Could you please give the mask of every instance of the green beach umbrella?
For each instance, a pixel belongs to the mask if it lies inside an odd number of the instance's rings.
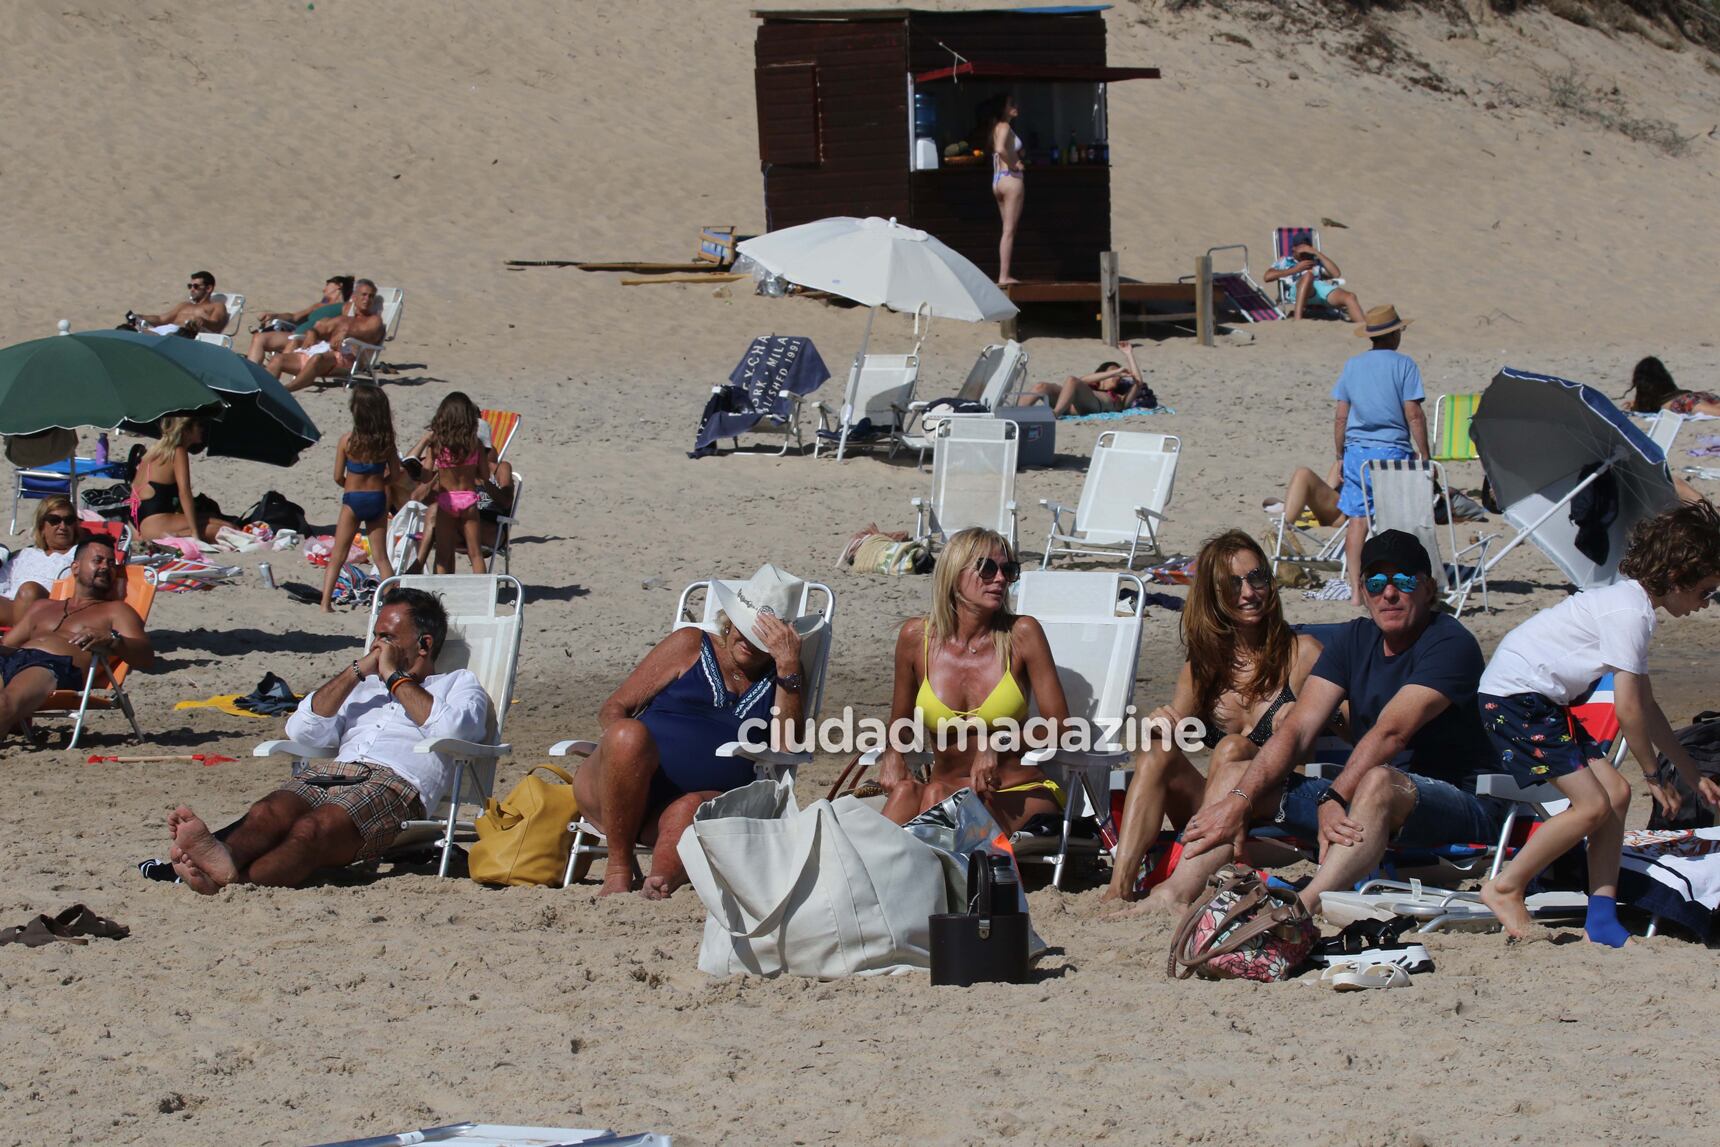
[[[126,421],[151,422],[169,414],[218,414],[225,406],[222,398],[187,370],[145,346],[126,340],[73,334],[42,338],[0,349],[0,435],[29,435],[57,427],[74,430],[83,427],[111,429]]]
[[[283,466],[293,466],[302,451],[319,441],[321,433],[297,401],[276,378],[248,359],[220,346],[177,337],[162,337],[126,331],[105,330],[85,332],[72,338],[130,343],[190,374],[222,400],[227,408],[206,418],[204,436],[208,454]],[[122,425],[128,431],[152,436],[159,435],[159,419],[128,418]]]

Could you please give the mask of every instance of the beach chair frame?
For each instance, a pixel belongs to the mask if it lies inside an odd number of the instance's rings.
[[[1181,450],[1180,436],[1108,430],[1099,434],[1075,509],[1045,498],[1039,501],[1053,515],[1040,568],[1047,569],[1056,556],[1125,557],[1125,569],[1131,569],[1138,558],[1163,557],[1158,532],[1174,489],[1174,481]]]
[[[1419,459],[1393,460],[1370,460],[1365,468],[1363,492],[1370,535],[1394,528],[1415,535],[1429,552],[1441,598],[1460,616],[1474,587],[1480,586],[1483,610],[1489,609],[1486,574],[1488,549],[1499,534],[1481,534],[1468,546],[1457,545],[1456,522],[1442,465],[1435,461]],[[1445,544],[1441,544],[1435,516],[1436,500],[1445,507]],[[1465,574],[1462,563],[1473,555],[1473,567]],[[1452,562],[1449,569],[1441,553],[1451,553]]]
[[[862,420],[869,419],[886,434],[879,442],[893,439],[914,400],[921,362],[917,345],[915,351],[905,355],[867,355],[850,367],[850,374],[840,409],[834,411],[820,399],[814,403],[826,429],[837,435],[836,461],[843,461],[850,444],[849,434]],[[818,457],[824,444],[821,437],[814,444],[814,457]],[[877,444],[869,440],[865,445]]]
[[[489,558],[501,558],[505,573],[510,573],[512,530],[520,521],[525,486],[524,475],[516,469],[513,473],[513,498],[509,511],[505,514],[498,514],[495,521],[496,535],[494,543],[490,545],[481,545],[481,551]]]
[[[910,402],[901,428],[893,434],[889,457],[893,459],[900,448],[908,448],[917,451],[916,467],[923,470],[926,457],[932,447],[932,436],[938,425],[948,418],[994,417],[1001,408],[1017,403],[1027,377],[1028,356],[1019,343],[1011,339],[1002,344],[990,344],[982,350],[955,397],[960,400],[977,401],[983,406],[985,412],[961,413],[943,411],[927,414],[928,401]],[[1037,400],[1044,401],[1044,396],[1036,395]]]
[[[988,417],[945,420],[933,432],[932,490],[929,496],[912,498],[916,519],[912,536],[932,547],[965,528],[982,525],[1007,537],[1012,550],[1017,548],[1017,504],[1014,498],[1020,428],[1014,421]]]

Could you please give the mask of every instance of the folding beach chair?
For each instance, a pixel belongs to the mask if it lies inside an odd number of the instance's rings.
[[[1364,473],[1364,500],[1370,522],[1370,534],[1396,529],[1415,535],[1429,554],[1441,597],[1459,616],[1472,590],[1479,584],[1483,597],[1483,609],[1487,609],[1486,551],[1498,534],[1479,535],[1471,545],[1459,547],[1444,470],[1437,461],[1411,460],[1370,460]],[[1436,499],[1445,509],[1447,541],[1442,548],[1435,518]],[[1454,561],[1448,566],[1441,552],[1450,552]],[[1463,562],[1472,556],[1474,566],[1466,568]]]
[[[489,428],[492,448],[496,451],[496,461],[502,461],[522,421],[522,415],[513,411],[482,409],[479,416]]]
[[[836,461],[842,461],[850,442],[850,435],[863,421],[886,438],[899,429],[913,399],[920,366],[918,350],[908,355],[867,355],[857,369],[852,367],[841,410],[834,412],[820,400],[815,405],[826,426],[814,448],[814,457],[818,456],[826,433],[837,437]]]
[[[995,530],[1008,539],[1013,550],[1016,545],[1017,506],[1013,496],[1020,425],[996,417],[946,420],[933,434],[932,490],[929,497],[911,499],[917,516],[912,536],[933,545],[964,529],[977,526]]]
[[[481,810],[494,788],[497,759],[513,751],[501,738],[513,695],[523,618],[523,591],[519,581],[507,575],[399,575],[382,583],[375,596],[361,648],[368,646],[383,596],[394,586],[424,590],[440,596],[448,617],[448,632],[436,666],[442,673],[464,667],[476,675],[490,700],[493,712],[493,735],[483,743],[444,739],[417,743],[415,753],[442,753],[452,760],[456,773],[449,793],[426,820],[408,821],[388,852],[394,856],[439,841],[440,857],[438,875],[446,876],[457,834],[472,833],[471,821],[458,819],[461,806],[468,803]],[[332,757],[333,753],[282,739],[256,745],[253,756],[287,755],[299,763]]]
[[[801,654],[803,673],[803,720],[816,722],[820,714],[834,629],[835,594],[825,583],[806,582],[797,609],[802,616],[814,611],[825,620],[823,625],[802,639]],[[710,591],[715,579],[706,579],[690,583],[678,597],[671,629],[698,627],[714,635],[717,631],[718,599]],[[741,757],[753,762],[757,778],[775,780],[784,775],[794,778],[800,766],[811,763],[812,752],[757,751],[740,742],[732,742],[718,749],[718,756]],[[609,856],[605,836],[595,824],[581,816],[571,827],[574,837],[564,878],[564,887],[582,880],[594,858]],[[587,758],[597,751],[598,743],[592,740],[564,740],[549,747],[550,756]],[[746,580],[725,580],[720,583],[738,590],[747,584]],[[640,845],[635,851],[648,852],[650,846]],[[815,611],[811,603],[818,598],[822,603]]]
[[[1043,498],[1040,503],[1053,513],[1041,566],[1045,570],[1056,555],[1124,556],[1129,570],[1137,557],[1163,556],[1156,532],[1172,494],[1180,447],[1179,436],[1104,430],[1096,442],[1077,506],[1071,515],[1070,508]]]
[[[1241,268],[1237,270],[1222,270],[1214,267],[1211,277],[1212,284],[1222,294],[1225,304],[1246,322],[1254,323],[1280,320],[1283,315],[1266,290],[1253,276],[1248,266],[1248,249],[1243,243],[1210,247],[1206,253],[1209,259],[1220,252],[1241,251]],[[1195,279],[1194,275],[1179,276],[1179,283],[1192,283]]]
[[[1294,247],[1301,243],[1308,243],[1318,251],[1323,251],[1318,230],[1312,227],[1284,227],[1275,229],[1272,236],[1274,263],[1292,255]],[[1273,283],[1277,289],[1276,305],[1282,314],[1290,314],[1294,308],[1294,278],[1280,278]],[[1304,303],[1303,314],[1308,317],[1346,317],[1339,311],[1323,303],[1316,297],[1311,297]]]
[[[1480,455],[1470,436],[1470,426],[1481,398],[1480,393],[1440,395],[1435,401],[1432,440],[1433,460],[1439,462],[1479,460]]]
[[[224,303],[228,312],[228,321],[221,331],[200,333],[195,336],[195,340],[232,350],[234,339],[241,330],[241,319],[245,305],[245,295],[236,293],[213,293],[211,297]]]
[[[1104,848],[1111,812],[1111,772],[1127,767],[1131,755],[1122,727],[1133,697],[1142,626],[1144,586],[1138,577],[1128,574],[1051,571],[1024,573],[1016,591],[1017,612],[1035,617],[1046,634],[1071,718],[1088,722],[1091,747],[1079,753],[1060,748],[1037,764],[1064,789],[1065,803],[1058,837],[1016,838],[1014,848],[1019,862],[1052,864],[1052,885],[1060,889],[1068,860],[1083,843],[1096,851]],[[1073,824],[1086,812],[1095,817],[1101,832],[1097,841],[1072,840]],[[1037,695],[1030,706],[1030,718],[1039,715]]]
[[[373,383],[377,382],[377,371],[384,345],[396,338],[402,310],[404,293],[401,287],[378,288],[377,297],[380,303],[384,331],[382,343],[372,344],[353,338],[343,340],[341,350],[353,356],[354,361],[342,380],[347,387],[362,377]]]
[[[480,546],[482,551],[489,558],[500,557],[505,573],[510,571],[511,551],[511,532],[519,521],[523,497],[524,482],[522,473],[515,469],[513,473],[513,501],[507,513],[498,513],[495,520],[496,536],[493,544]]]
[[[123,459],[99,463],[92,458],[80,457],[40,466],[15,469],[12,514],[9,533],[18,533],[18,508],[21,501],[29,499],[41,499],[56,495],[66,495],[77,505],[77,487],[80,482],[96,479],[119,479],[124,477],[125,468]]]
[[[1014,404],[1026,380],[1028,356],[1019,343],[1012,339],[1005,343],[988,345],[981,353],[955,396],[958,401],[979,403],[984,411],[962,414],[941,410],[927,414],[928,401],[910,402],[902,427],[894,434],[890,454],[892,459],[899,448],[905,447],[918,452],[917,466],[923,467],[926,454],[931,450],[933,430],[946,418],[991,417],[1003,406]]]
[[[707,265],[713,269],[728,268],[735,260],[736,230],[732,225],[702,227],[694,258],[695,264]]]
[[[1273,576],[1277,578],[1279,565],[1291,565],[1304,569],[1318,578],[1343,578],[1346,572],[1345,546],[1347,523],[1342,521],[1325,537],[1318,536],[1311,527],[1288,521],[1280,502],[1278,513],[1269,512],[1269,530],[1273,542],[1269,556]]]
[[[74,723],[67,748],[76,748],[90,711],[120,710],[130,723],[135,741],[142,741],[144,737],[131,700],[124,687],[130,666],[123,661],[110,662],[99,653],[93,657],[82,690],[55,690],[30,720],[46,716],[73,717]],[[154,570],[128,566],[121,569],[125,587],[125,600],[147,626],[156,591]],[[53,600],[70,600],[75,589],[74,578],[67,576],[56,581],[49,593]]]

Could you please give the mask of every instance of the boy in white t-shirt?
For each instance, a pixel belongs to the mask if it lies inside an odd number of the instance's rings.
[[[1657,799],[1671,813],[1682,803],[1675,787],[1656,784],[1655,751],[1663,753],[1704,803],[1720,807],[1720,785],[1701,776],[1655,700],[1647,670],[1647,651],[1659,607],[1678,618],[1704,609],[1720,589],[1720,514],[1707,502],[1684,505],[1638,524],[1618,569],[1625,579],[1611,586],[1583,591],[1533,617],[1504,636],[1482,676],[1478,692],[1482,718],[1507,770],[1524,786],[1552,782],[1571,804],[1542,825],[1480,894],[1512,938],[1523,935],[1532,923],[1524,901],[1526,886],[1551,862],[1586,837],[1590,892],[1585,931],[1591,941],[1621,948],[1629,937],[1616,915],[1617,880],[1630,787],[1569,711],[1608,670],[1614,674],[1615,709],[1622,731]]]

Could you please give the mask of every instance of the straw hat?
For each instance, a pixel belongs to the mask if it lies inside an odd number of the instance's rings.
[[[1394,306],[1388,304],[1370,309],[1365,313],[1365,324],[1355,330],[1356,337],[1378,338],[1407,328],[1413,320],[1400,318]]]
[[[799,609],[805,582],[767,562],[746,582],[733,587],[720,581],[713,581],[711,590],[720,609],[754,646],[764,650],[766,644],[756,632],[758,618],[762,615],[773,616],[787,623],[803,637],[818,628],[824,619],[819,615],[799,616]]]

